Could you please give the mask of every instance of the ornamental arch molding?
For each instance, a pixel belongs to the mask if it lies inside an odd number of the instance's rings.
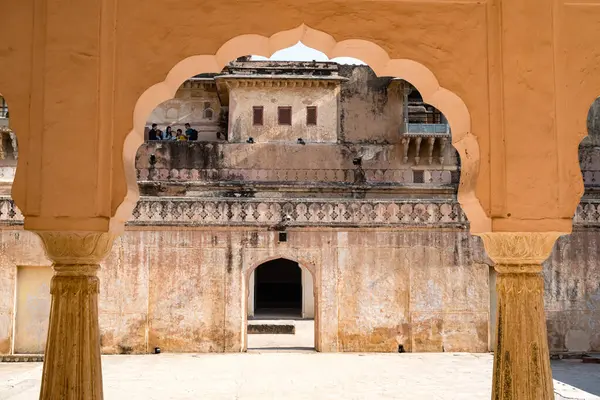
[[[461,156],[461,174],[458,199],[471,223],[471,231],[478,232],[490,230],[490,221],[475,193],[479,173],[480,151],[477,139],[471,132],[471,119],[468,109],[460,97],[440,85],[433,72],[423,65],[415,61],[406,59],[392,59],[384,49],[374,43],[364,40],[354,39],[337,42],[334,38],[326,33],[302,25],[294,29],[280,32],[268,37],[250,34],[237,36],[223,44],[214,55],[199,55],[186,58],[175,65],[162,82],[157,83],[146,90],[139,98],[135,106],[133,116],[133,128],[126,137],[123,150],[123,159],[127,189],[125,199],[116,212],[116,220],[127,221],[139,196],[135,167],[135,158],[137,150],[144,140],[144,128],[149,114],[161,103],[174,97],[177,90],[186,79],[201,73],[220,72],[225,65],[238,57],[249,54],[269,57],[276,51],[293,46],[300,41],[307,46],[322,52],[330,59],[340,57],[351,57],[359,59],[369,65],[378,76],[391,76],[403,79],[413,84],[422,95],[424,100],[441,111],[447,118],[452,128],[452,143]]]

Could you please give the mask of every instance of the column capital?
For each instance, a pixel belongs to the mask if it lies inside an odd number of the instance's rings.
[[[58,265],[86,265],[99,264],[109,253],[116,235],[108,232],[64,231],[36,231],[42,240],[48,258]]]
[[[501,273],[516,273],[520,272],[524,273],[541,272],[541,263],[550,256],[556,240],[562,235],[567,233],[554,232],[492,232],[477,234],[482,238],[486,251],[489,256],[496,264],[495,269]]]

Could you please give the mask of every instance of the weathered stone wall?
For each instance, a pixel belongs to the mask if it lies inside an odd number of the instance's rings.
[[[299,229],[289,230],[288,243],[277,243],[276,233],[262,230],[215,228],[211,231],[194,229],[138,230],[134,228],[117,240],[101,271],[100,317],[103,353],[145,353],[157,346],[165,351],[190,352],[237,352],[243,348],[246,303],[244,286],[251,269],[272,258],[285,257],[296,260],[316,273],[316,311],[319,329],[316,346],[322,351],[397,351],[399,343],[408,351],[485,351],[489,349],[488,339],[490,315],[489,260],[485,256],[479,240],[460,230],[391,230]],[[572,234],[559,240],[550,259],[545,262],[545,301],[550,351],[600,351],[600,262],[599,257],[600,230],[579,228]],[[50,266],[34,234],[14,228],[0,231],[0,350],[4,355],[12,351],[16,307],[15,300],[17,266]],[[44,335],[40,335],[39,352],[43,349]]]
[[[279,256],[296,260],[316,273],[317,316],[319,329],[317,347],[322,351],[397,351],[400,343],[408,351],[485,351],[488,346],[488,304],[487,265],[471,263],[471,242],[467,234],[455,231],[442,232],[371,230],[290,230],[287,243],[278,243],[275,231],[210,230],[129,230],[116,243],[100,274],[101,294],[99,299],[102,349],[105,353],[145,353],[157,346],[165,351],[202,352],[242,351],[246,310],[245,283],[250,270],[265,261]],[[0,276],[5,294],[14,293],[15,267],[31,260],[32,249],[39,249],[34,265],[47,265],[35,236],[29,232],[4,230],[0,234],[5,245]],[[14,304],[2,304],[1,342],[5,353],[10,351]],[[5,301],[15,296],[3,296]]]
[[[597,146],[600,145],[600,98],[597,98],[592,104],[589,111],[587,121],[588,133],[588,137],[584,138],[583,143]]]
[[[402,145],[344,144],[335,144],[315,143],[304,145],[296,144],[260,143],[251,144],[243,143],[162,142],[151,142],[141,146],[137,153],[136,164],[137,169],[188,169],[251,169],[268,171],[313,169],[311,170],[340,169],[355,169],[360,168],[353,163],[356,158],[361,158],[361,169],[405,170],[412,170],[411,166],[404,163]],[[456,159],[450,155],[444,162],[443,170],[456,170]],[[418,170],[441,170],[439,163],[419,165]],[[154,162],[152,165],[150,155],[155,155]],[[197,180],[198,178],[189,177],[188,180]]]
[[[403,122],[403,93],[404,83],[398,80],[394,81],[389,77],[377,77],[371,68],[367,66],[339,65],[339,75],[350,79],[342,84],[340,99],[340,140],[347,142],[392,143],[399,143],[401,139],[400,132]]]
[[[545,307],[548,325],[549,347],[551,351],[560,352],[564,351],[575,352],[600,351],[600,231],[597,227],[587,229],[575,229],[572,235],[561,237],[557,242],[551,256],[544,264],[545,292]]]
[[[229,109],[229,141],[244,142],[251,136],[256,142],[296,142],[298,138],[302,138],[307,142],[317,143],[321,142],[332,143],[337,142],[338,126],[338,107],[339,83],[333,82],[326,84],[317,85],[319,81],[315,80],[314,85],[309,86],[289,84],[284,80],[275,85],[267,86],[234,87],[230,90]],[[279,106],[292,106],[292,125],[278,125],[278,110]],[[306,106],[317,106],[317,125],[307,125]],[[253,110],[253,106],[263,106],[263,125],[253,125]]]

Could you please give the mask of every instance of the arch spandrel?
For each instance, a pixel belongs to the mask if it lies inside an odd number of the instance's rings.
[[[20,207],[24,207],[26,199],[25,192],[27,186],[33,197],[39,197],[38,189],[39,183],[34,176],[29,178],[33,183],[26,185],[28,179],[25,173],[28,164],[32,166],[39,165],[39,159],[31,156],[32,152],[27,149],[31,132],[30,110],[34,107],[39,107],[39,97],[30,96],[32,84],[39,84],[40,79],[32,79],[33,61],[32,51],[33,37],[34,0],[25,0],[21,2],[3,2],[0,18],[0,69],[0,92],[6,100],[10,110],[9,128],[18,136],[19,146],[21,153],[18,160],[17,177],[12,190],[12,196]],[[39,204],[33,201],[31,205],[34,209],[39,209]],[[36,125],[37,121],[33,121],[33,128],[39,129],[40,125]]]
[[[581,2],[559,2],[558,27],[559,31],[557,47],[557,54],[561,55],[556,62],[557,81],[562,82],[558,87],[561,100],[557,102],[558,131],[557,146],[561,159],[561,214],[573,214],[584,191],[578,155],[578,147],[581,140],[588,134],[587,119],[590,106],[600,95],[600,33],[600,0],[589,0]]]

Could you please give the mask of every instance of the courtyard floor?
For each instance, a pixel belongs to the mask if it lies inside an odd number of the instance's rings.
[[[490,399],[493,358],[491,354],[443,353],[366,354],[346,353],[316,353],[311,349],[314,345],[314,323],[306,321],[284,321],[295,324],[295,335],[248,335],[248,353],[228,354],[176,354],[103,356],[104,391],[105,399],[146,400],[194,399],[225,400],[239,399],[244,400],[369,400],[392,399],[421,400],[453,400]],[[552,361],[556,400],[600,399],[600,364],[583,364],[575,360]],[[0,400],[33,400],[38,398],[42,368],[42,363],[0,363]]]
[[[356,399],[375,400],[384,399],[431,400],[442,399],[446,400],[491,399],[492,356],[488,354],[430,353],[378,354],[347,354],[292,352],[256,352],[244,354],[177,354],[110,356],[103,356],[104,385],[105,399],[147,400],[184,399],[208,399],[212,400],[251,399],[261,400],[276,399],[324,399]],[[38,398],[42,363],[0,363],[0,399],[31,400]],[[562,361],[553,362],[554,377],[578,385],[595,394],[600,394],[600,364],[585,364]],[[600,399],[596,396],[555,381],[556,399]]]

